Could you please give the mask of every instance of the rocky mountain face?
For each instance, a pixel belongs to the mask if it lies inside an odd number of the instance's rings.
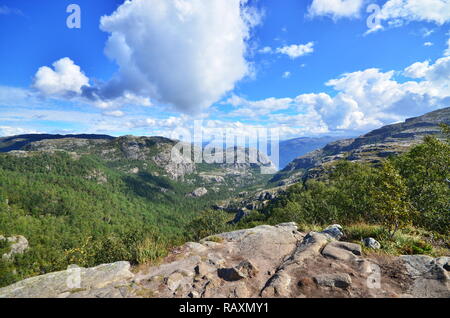
[[[279,152],[280,160],[279,165],[280,169],[284,169],[291,161],[297,158],[315,150],[323,147],[329,143],[337,140],[341,138],[328,136],[324,136],[322,137],[303,137],[280,141],[279,148]]]
[[[248,149],[239,148],[229,149],[224,153],[224,158],[233,151],[235,158],[247,158],[243,163],[219,163],[208,164],[195,162],[171,151],[178,142],[177,141],[161,137],[145,137],[125,136],[116,138],[102,135],[23,135],[19,136],[0,138],[0,152],[5,152],[11,155],[26,157],[38,152],[53,153],[59,151],[68,152],[74,159],[84,155],[94,156],[104,161],[122,173],[137,174],[150,172],[154,177],[166,177],[172,180],[195,186],[206,187],[208,191],[217,192],[224,188],[233,192],[249,186],[264,184],[268,178],[266,173],[274,173],[276,169],[268,157],[259,153],[260,160],[254,163],[249,161]],[[93,175],[105,181],[101,176]]]
[[[24,135],[20,135],[0,138],[0,152],[7,152],[15,150],[20,150],[27,145],[33,142],[44,140],[52,140],[73,138],[74,139],[87,139],[91,140],[100,139],[111,140],[115,138],[107,135],[84,134],[74,135],[63,135],[41,134],[26,134]]]
[[[322,148],[295,159],[271,179],[272,184],[279,185],[283,185],[295,183],[302,179],[315,176],[320,175],[322,168],[332,164],[339,160],[346,160],[356,162],[366,162],[374,164],[378,163],[384,158],[405,152],[413,145],[420,143],[426,135],[439,135],[441,131],[439,125],[440,123],[450,124],[450,108],[446,108],[431,112],[419,117],[408,119],[404,122],[382,127],[357,138],[340,140],[328,144]]]
[[[323,232],[300,233],[295,223],[287,223],[274,226],[264,225],[249,229],[215,235],[204,239],[198,243],[190,242],[176,249],[159,265],[132,268],[127,261],[101,265],[93,268],[80,268],[72,265],[65,271],[34,277],[0,289],[0,298],[21,298],[26,297],[49,298],[88,298],[95,297],[118,298],[153,298],[162,297],[207,298],[227,297],[232,298],[261,297],[386,297],[390,298],[409,297],[450,297],[449,268],[450,257],[433,258],[419,255],[394,257],[371,252],[369,248],[362,248],[360,244],[345,242],[345,229],[337,225],[329,226]]]

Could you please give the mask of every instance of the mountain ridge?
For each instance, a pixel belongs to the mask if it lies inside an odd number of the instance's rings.
[[[405,152],[413,145],[420,143],[425,135],[434,135],[441,136],[441,130],[438,124],[450,124],[450,107],[447,107],[427,113],[423,115],[407,119],[404,122],[383,126],[359,137],[355,138],[339,140],[328,144],[322,148],[295,159],[271,179],[270,183],[281,185],[291,184],[300,181],[305,178],[313,177],[319,175],[323,166],[331,165],[335,162],[343,159],[355,162],[367,162],[373,164],[379,163],[382,159]]]

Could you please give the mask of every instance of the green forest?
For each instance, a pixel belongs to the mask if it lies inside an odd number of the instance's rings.
[[[113,167],[118,162],[107,162],[95,156],[84,155],[76,159],[67,152],[37,152],[25,157],[4,154],[0,154],[0,233],[6,237],[19,234],[25,236],[30,244],[30,249],[22,255],[16,255],[12,261],[0,260],[0,287],[25,278],[54,271],[66,269],[68,265],[92,266],[119,260],[128,260],[135,264],[149,262],[164,256],[170,247],[183,243],[189,235],[186,225],[202,210],[211,205],[219,195],[214,193],[200,200],[184,197],[193,186],[174,181],[165,177],[156,177],[145,171],[135,175],[123,173]],[[6,250],[8,246],[0,246],[0,250]],[[171,190],[161,192],[161,187]],[[103,177],[108,182],[101,182]]]

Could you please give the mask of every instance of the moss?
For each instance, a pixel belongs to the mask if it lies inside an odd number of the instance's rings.
[[[155,296],[155,292],[147,288],[141,288],[135,292],[136,296],[146,298],[154,298]]]
[[[217,243],[221,243],[225,241],[224,240],[222,237],[216,236],[211,236],[209,237],[208,237],[204,240],[207,241],[213,242]]]

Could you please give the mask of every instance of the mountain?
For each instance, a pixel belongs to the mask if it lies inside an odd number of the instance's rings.
[[[360,244],[341,241],[344,229],[338,225],[331,226],[320,232],[300,232],[295,223],[286,223],[273,226],[264,225],[248,229],[219,234],[205,238],[198,243],[189,242],[175,249],[161,264],[145,265],[133,269],[128,262],[124,261],[87,268],[72,267],[67,270],[31,278],[0,289],[0,298],[208,298],[318,298],[449,298],[449,257],[435,258],[422,255],[392,256],[365,252]]]
[[[137,137],[133,136],[113,137],[106,135],[47,135],[31,134],[0,138],[0,152],[10,152],[10,154],[28,156],[40,152],[53,153],[59,151],[75,154],[78,156],[83,155],[95,156],[99,159],[112,164],[123,172],[135,170],[135,174],[147,168],[173,180],[184,181],[185,175],[191,175],[195,179],[197,172],[201,177],[209,171],[216,172],[221,176],[229,177],[233,175],[241,177],[258,178],[258,171],[262,166],[271,167],[270,160],[265,156],[263,161],[268,163],[266,165],[258,163],[229,164],[225,163],[208,165],[191,163],[180,157],[183,161],[176,163],[171,159],[172,149],[179,141],[172,140],[162,137]],[[234,151],[238,157],[237,152],[245,152],[248,158],[248,149],[234,148],[236,149],[227,149],[227,152]],[[236,179],[232,183],[236,185]],[[207,175],[204,179],[209,179]]]
[[[293,159],[297,158],[322,147],[331,142],[338,140],[340,138],[328,136],[322,137],[303,137],[280,141],[279,147],[280,159],[279,165],[280,169],[285,168]]]
[[[90,266],[124,259],[137,263],[163,255],[174,245],[187,240],[190,234],[190,222],[203,211],[208,210],[220,200],[234,197],[243,191],[252,191],[264,185],[269,179],[268,175],[261,174],[262,169],[275,169],[267,157],[264,163],[195,163],[180,156],[172,157],[172,151],[178,141],[160,137],[143,137],[125,136],[116,138],[98,135],[24,135],[0,139],[0,145],[4,152],[0,154],[0,236],[13,238],[19,235],[29,241],[30,251],[7,261],[0,260],[0,286],[34,275],[63,269],[74,263]],[[241,148],[228,149],[224,155],[248,156],[250,150]],[[8,253],[9,242],[0,240],[0,255]],[[88,245],[90,252],[79,252]],[[149,247],[145,249],[152,252],[142,252],[144,244]]]
[[[325,166],[330,165],[339,160],[344,160],[359,162],[366,162],[374,164],[378,163],[384,158],[405,152],[413,145],[420,143],[425,135],[439,135],[441,131],[439,124],[450,124],[450,108],[443,108],[418,117],[408,119],[404,122],[385,126],[370,132],[357,138],[347,139],[331,142],[322,148],[295,159],[271,179],[270,183],[274,185],[284,185],[294,183],[304,178],[320,174],[321,168]]]
[[[19,150],[31,143],[44,140],[66,139],[70,138],[77,139],[99,139],[110,140],[115,138],[107,135],[84,134],[74,135],[62,135],[40,134],[26,134],[24,135],[19,135],[7,137],[0,137],[0,152],[7,152],[15,150]]]

